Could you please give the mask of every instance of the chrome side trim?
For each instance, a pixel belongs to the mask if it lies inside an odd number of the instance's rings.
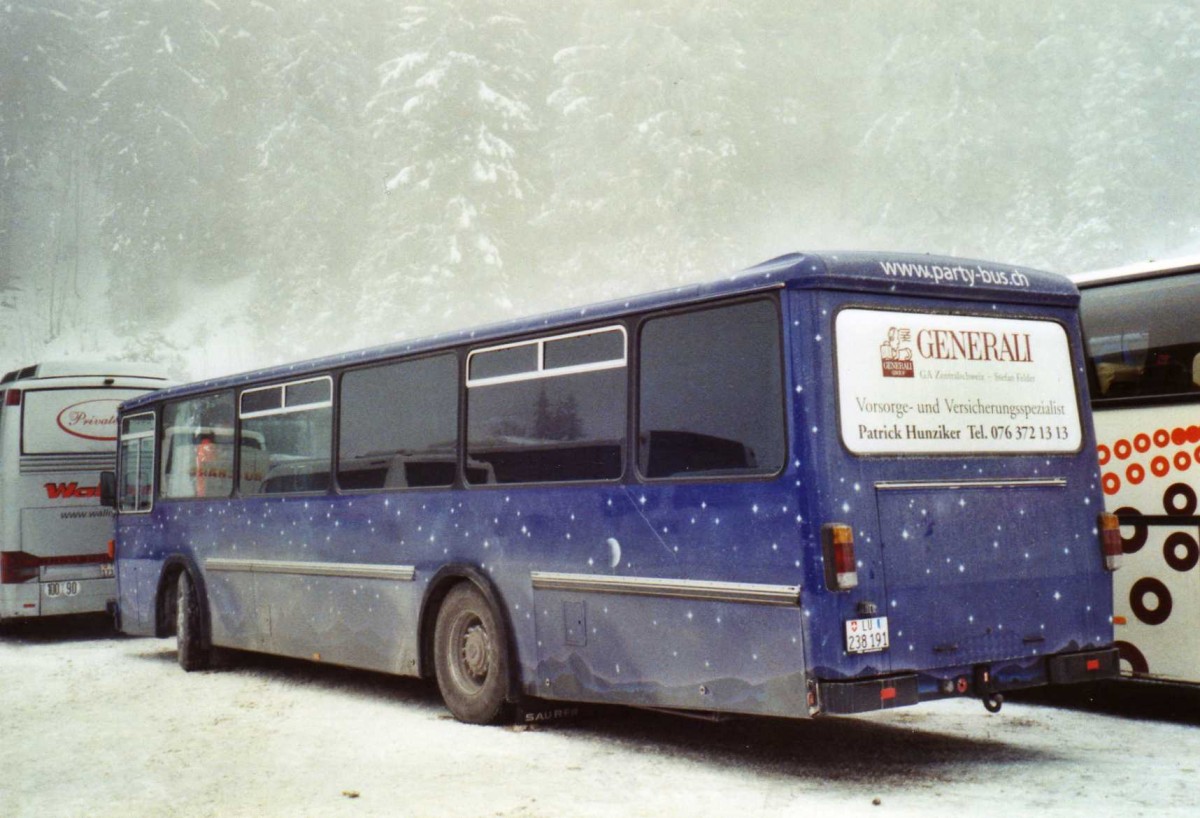
[[[345,563],[217,558],[205,559],[205,568],[212,571],[279,574],[392,580],[409,582],[415,580],[415,566]]]
[[[1066,488],[1067,482],[1066,478],[1020,478],[1016,479],[988,480],[934,481],[884,481],[875,483],[875,488],[880,491],[899,490],[934,489],[958,490],[962,489],[1023,488],[1035,487]]]
[[[549,590],[646,596],[766,605],[795,606],[799,604],[801,588],[798,584],[790,586],[746,583],[649,578],[620,577],[533,571],[530,576],[534,590]]]

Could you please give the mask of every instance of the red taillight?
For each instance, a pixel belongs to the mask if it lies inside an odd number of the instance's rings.
[[[1105,568],[1109,571],[1115,571],[1120,567],[1122,559],[1122,548],[1119,521],[1116,515],[1110,512],[1102,512],[1099,516],[1099,525],[1101,548],[1104,559]]]
[[[40,564],[38,559],[24,552],[0,552],[0,584],[19,584],[37,578]]]
[[[827,582],[828,587],[832,590],[847,590],[857,587],[858,583],[854,546],[853,531],[849,525],[831,522],[823,527]]]
[[[0,552],[0,584],[16,584],[38,578],[40,567],[45,566],[89,565],[111,563],[112,559],[107,553],[79,554],[41,557],[23,552]]]
[[[111,561],[115,559],[115,540],[110,539],[107,544],[107,555],[109,560]]]
[[[4,398],[4,405],[12,407],[20,406],[21,402],[21,391],[17,389],[10,389],[6,391]]]

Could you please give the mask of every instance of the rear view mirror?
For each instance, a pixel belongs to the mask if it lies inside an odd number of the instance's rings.
[[[103,506],[116,509],[116,479],[115,472],[111,471],[102,471],[100,474],[100,489],[99,491],[100,503]]]

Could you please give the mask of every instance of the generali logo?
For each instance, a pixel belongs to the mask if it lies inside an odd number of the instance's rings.
[[[99,496],[99,486],[86,486],[80,487],[76,481],[69,483],[45,483],[44,487],[50,500],[93,498]]]
[[[57,424],[65,433],[84,439],[98,441],[116,441],[118,400],[109,399],[94,399],[74,404],[63,409],[57,417]]]
[[[886,339],[880,348],[882,371],[883,377],[914,377],[913,351],[909,346],[911,342],[911,329],[897,327],[890,327]]]
[[[1033,363],[1031,334],[1015,332],[997,332],[973,330],[923,329],[917,335],[916,344],[917,350],[921,358],[951,361],[959,361],[1016,363]]]

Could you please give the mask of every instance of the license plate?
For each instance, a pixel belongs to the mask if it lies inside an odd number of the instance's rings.
[[[874,617],[870,618],[847,620],[845,624],[847,651],[851,653],[865,653],[882,651],[889,647],[888,617]]]
[[[80,590],[80,586],[78,581],[66,581],[62,582],[50,582],[45,584],[45,592],[47,597],[74,596],[79,594]]]
[[[115,577],[115,571],[112,563],[102,563],[100,566],[101,578],[111,578]]]

